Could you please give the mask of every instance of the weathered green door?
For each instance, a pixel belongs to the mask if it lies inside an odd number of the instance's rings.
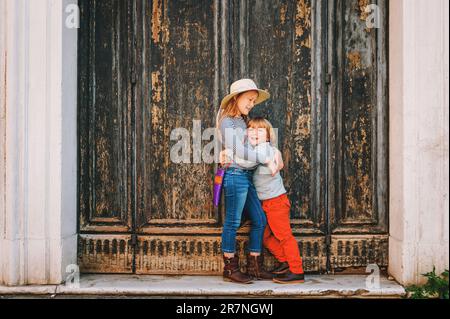
[[[218,106],[233,80],[250,77],[272,94],[271,100],[255,108],[252,113],[266,116],[278,130],[278,145],[283,152],[286,168],[282,173],[292,204],[292,226],[299,243],[306,271],[330,271],[364,266],[371,263],[387,266],[387,177],[386,154],[387,147],[386,90],[386,14],[381,14],[380,28],[368,28],[366,24],[365,1],[258,0],[224,1],[217,0],[187,1],[157,0],[153,1],[81,0],[81,27],[79,33],[79,260],[82,272],[123,272],[146,274],[219,274],[222,266],[220,238],[224,209],[215,210],[212,204],[213,163],[203,161],[212,137],[205,129],[213,127]],[[175,128],[182,128],[188,137],[189,163],[174,163],[169,155],[175,142],[171,136]],[[246,245],[248,226],[244,225],[239,232],[239,248],[241,255]],[[378,1],[380,12],[385,12],[385,1]]]

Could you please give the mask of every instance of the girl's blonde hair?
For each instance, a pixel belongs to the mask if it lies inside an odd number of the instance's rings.
[[[249,120],[247,126],[248,124],[248,128],[259,129],[257,128],[262,128],[266,129],[268,141],[274,145],[276,145],[276,139],[275,132],[273,128],[273,127],[269,121],[262,117],[256,117],[254,118]]]
[[[216,127],[219,131],[220,133],[220,124],[223,119],[228,116],[229,117],[235,117],[239,114],[239,110],[237,106],[237,100],[242,93],[233,97],[224,108],[220,108],[216,117]]]

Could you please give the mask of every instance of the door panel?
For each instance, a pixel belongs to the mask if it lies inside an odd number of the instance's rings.
[[[202,161],[201,147],[197,153],[193,146],[193,141],[201,140],[201,129],[213,127],[215,118],[214,98],[219,92],[215,82],[218,70],[214,70],[219,48],[214,43],[215,20],[211,18],[217,13],[212,1],[164,1],[153,1],[152,9],[149,2],[139,2],[137,13],[144,9],[148,17],[152,11],[155,18],[150,27],[142,33],[145,37],[141,41],[143,46],[142,67],[139,71],[139,79],[147,77],[146,88],[137,92],[137,98],[141,99],[151,91],[151,98],[138,105],[136,120],[140,122],[137,128],[138,143],[137,147],[138,187],[138,231],[150,232],[153,225],[189,227],[197,224],[205,226],[217,226],[218,217],[213,208],[212,199],[211,177],[214,173],[214,166]],[[176,163],[171,158],[171,149],[176,143],[170,138],[176,128],[184,130],[186,134],[187,163]],[[194,128],[194,120],[199,121],[198,126]]]
[[[79,130],[80,134],[79,155],[80,160],[79,175],[80,188],[79,195],[80,229],[79,248],[79,258],[82,271],[110,272],[131,272],[133,254],[129,235],[119,234],[132,232],[133,207],[132,188],[132,163],[130,155],[133,130],[131,121],[132,117],[131,88],[128,71],[131,65],[128,58],[130,41],[130,12],[128,2],[108,0],[80,1],[81,24],[80,29],[79,58]],[[85,234],[89,232],[101,233],[109,235]]]
[[[220,65],[227,56],[225,41],[227,29],[223,27],[228,19],[221,1],[179,1],[157,0],[153,1],[137,1],[135,10],[137,33],[136,55],[137,59],[136,107],[137,139],[136,149],[137,187],[137,240],[136,273],[184,273],[197,274],[218,273],[222,260],[220,250],[221,210],[215,210],[212,204],[212,179],[215,169],[213,159],[205,162],[202,153],[203,147],[213,141],[213,136],[202,136],[205,129],[214,127],[216,110],[225,87]],[[182,145],[187,152],[186,162],[174,162],[170,152],[176,145]],[[176,129],[181,129],[185,135],[185,144],[178,141],[183,135],[174,134]],[[148,22],[148,17],[153,17],[152,21]]]
[[[80,72],[81,76],[80,85],[83,91],[80,109],[81,143],[81,165],[84,169],[80,177],[82,186],[88,186],[82,189],[80,205],[82,230],[111,231],[131,231],[131,164],[128,154],[128,150],[131,145],[131,111],[130,88],[128,77],[129,62],[127,58],[128,51],[127,8],[122,2],[112,1],[98,1],[92,0],[89,18],[84,19],[83,23],[89,23],[89,34],[85,34],[89,43],[89,50],[80,51],[83,61]],[[83,25],[86,30],[88,25]]]
[[[379,28],[368,28],[365,22],[367,15],[364,4],[357,0],[331,1],[329,12],[330,19],[329,54],[329,69],[331,70],[332,84],[329,91],[329,141],[330,149],[328,162],[330,171],[329,182],[330,231],[332,235],[331,246],[331,268],[362,266],[372,262],[386,267],[388,246],[387,223],[387,131],[386,30],[386,19],[382,19]],[[385,1],[377,1],[377,5],[383,14],[387,13]]]

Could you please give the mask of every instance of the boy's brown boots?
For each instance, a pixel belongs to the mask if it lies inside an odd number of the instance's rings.
[[[258,256],[254,256],[249,254],[247,254],[247,274],[253,278],[253,279],[260,280],[271,280],[274,278],[274,274],[271,273],[265,270],[263,264],[264,259],[262,254]]]
[[[277,261],[275,266],[273,270],[271,272],[275,275],[277,275],[285,273],[289,270],[289,266],[287,262],[281,262]]]
[[[238,283],[242,283],[247,284],[252,283],[252,279],[247,274],[243,273],[240,271],[239,262],[239,258],[236,256],[229,258],[224,256],[223,259],[224,259],[224,263],[223,278],[225,281],[230,281]]]

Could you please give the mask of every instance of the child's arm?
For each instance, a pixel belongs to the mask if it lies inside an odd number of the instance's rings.
[[[224,142],[225,148],[231,149],[233,151],[233,155],[242,159],[243,158],[256,164],[260,163],[265,164],[269,162],[270,158],[263,152],[258,152],[254,151],[250,146],[244,145],[241,139],[243,135],[239,132],[239,128],[234,129],[231,119],[226,118],[222,120],[220,127],[222,136],[224,137]]]
[[[262,170],[260,171],[264,174],[270,174],[274,176],[279,172],[278,165],[276,162],[276,149],[272,147],[268,144],[264,143],[265,144],[260,144],[255,146],[254,150],[257,152],[261,152],[265,154],[271,160],[266,164],[260,164]],[[236,162],[240,165],[240,161],[244,161],[239,158],[235,158]],[[245,161],[247,163],[243,165],[249,165],[252,163],[249,161]]]
[[[228,164],[233,162],[233,157],[234,157],[234,161],[240,166],[247,169],[252,169],[259,165],[260,164],[251,161],[245,160],[233,155],[233,151],[229,149],[225,149],[220,152],[220,163],[223,165]]]
[[[275,162],[277,165],[277,167],[278,171],[279,171],[284,168],[284,163],[283,161],[281,152],[276,148],[274,146],[275,154]]]
[[[275,176],[281,169],[284,165],[281,156],[281,152],[276,148],[269,144],[269,152],[270,156],[273,160],[272,162],[268,163],[267,167],[268,167],[270,171],[272,176]]]
[[[252,169],[256,167],[260,164],[247,160],[242,159],[236,156],[235,157],[235,162],[240,166],[247,169]]]
[[[251,169],[255,168],[259,165],[263,165],[269,168],[273,177],[282,167],[283,163],[281,158],[281,154],[276,148],[272,150],[264,146],[259,147],[259,145],[255,145],[253,149],[257,154],[266,156],[270,159],[266,164],[262,164],[256,163],[250,160],[246,160],[242,159],[237,156],[234,157],[236,163],[244,168]],[[281,168],[279,163],[277,161],[277,155],[280,159],[281,163]],[[277,152],[280,154],[278,156]]]

